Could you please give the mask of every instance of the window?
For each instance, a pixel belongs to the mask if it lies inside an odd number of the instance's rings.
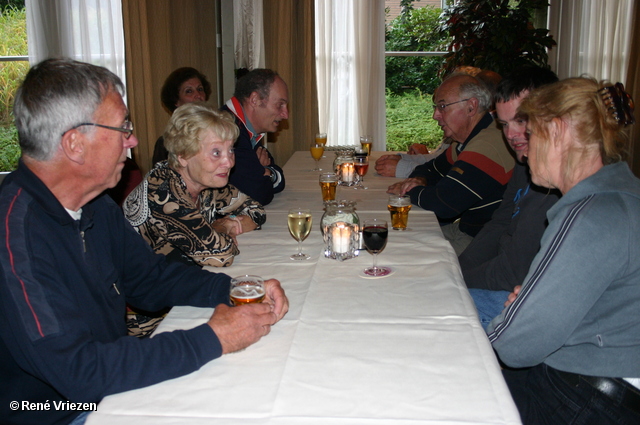
[[[443,62],[442,56],[446,53],[447,38],[439,35],[436,30],[441,12],[442,0],[424,0],[412,2],[397,0],[386,0],[385,4],[387,10],[385,36],[386,114],[387,150],[398,151],[406,151],[411,144],[416,143],[426,144],[431,150],[439,144],[442,138],[442,132],[432,117],[431,96],[440,83],[439,71]]]
[[[1,7],[0,24],[1,31],[0,36],[0,85],[4,88],[0,93],[0,172],[10,171],[16,168],[20,153],[17,132],[13,123],[12,111],[14,94],[29,68],[26,28],[26,14],[24,0],[7,2]]]

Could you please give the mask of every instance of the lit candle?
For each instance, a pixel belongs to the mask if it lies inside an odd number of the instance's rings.
[[[342,164],[341,165],[341,173],[342,181],[346,183],[352,183],[354,180],[355,172],[355,168],[353,163],[346,162]]]
[[[351,227],[343,222],[338,222],[333,225],[331,233],[332,245],[332,251],[335,253],[346,253],[349,251],[349,247],[351,238]]]

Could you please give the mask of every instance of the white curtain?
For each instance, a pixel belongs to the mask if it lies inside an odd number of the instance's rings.
[[[235,63],[236,68],[246,68],[250,70],[265,67],[265,52],[264,37],[263,14],[263,4],[262,0],[234,0],[233,4],[234,26],[234,41]]]
[[[628,64],[634,0],[585,0],[581,1],[565,0],[552,0],[550,5],[549,20],[550,33],[559,45],[550,51],[549,62],[560,78],[574,77],[586,74],[599,80],[604,79],[614,82],[625,82]]]
[[[117,75],[126,84],[123,22],[121,0],[26,0],[28,46],[31,65],[51,57],[65,57],[106,67]]]
[[[385,102],[384,31],[385,5],[383,0],[315,0],[315,8],[316,32],[315,30],[317,79],[318,86],[319,130],[327,133],[327,145],[358,145],[360,135],[371,135],[374,139],[373,149],[378,150],[386,150]]]

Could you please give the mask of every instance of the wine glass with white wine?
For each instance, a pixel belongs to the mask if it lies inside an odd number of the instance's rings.
[[[309,255],[302,253],[301,242],[309,235],[312,225],[312,215],[310,209],[299,208],[295,208],[288,211],[288,228],[293,238],[298,241],[298,253],[290,256],[291,260],[306,260],[310,258]]]

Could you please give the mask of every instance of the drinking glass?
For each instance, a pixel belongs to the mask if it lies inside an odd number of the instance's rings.
[[[319,168],[319,160],[322,158],[324,150],[324,145],[315,142],[311,144],[310,149],[311,155],[315,161],[316,164],[314,169],[311,171],[321,171],[323,170]]]
[[[261,277],[253,275],[243,275],[231,279],[230,294],[230,300],[232,304],[236,306],[252,303],[259,303],[264,300],[266,293],[264,286],[264,282]]]
[[[358,181],[354,189],[367,189],[367,187],[363,185],[364,177],[368,170],[369,165],[369,161],[367,156],[355,156],[354,164],[355,170],[358,176]]]
[[[315,142],[324,146],[326,145],[327,138],[327,134],[325,133],[317,133],[315,137]]]
[[[315,137],[315,142],[322,145],[323,147],[326,146],[327,138],[327,134],[325,133],[317,133]],[[326,156],[324,155],[321,157],[325,158]]]
[[[388,207],[391,217],[392,227],[393,229],[402,231],[407,230],[408,216],[410,210],[412,206],[410,197],[407,195],[391,194],[388,199]]]
[[[375,277],[385,276],[391,273],[391,269],[388,267],[377,267],[377,255],[385,248],[387,240],[388,232],[387,222],[384,220],[374,219],[364,220],[363,231],[363,237],[364,245],[368,252],[373,255],[373,266],[364,270],[364,273],[369,276],[377,276]]]
[[[289,257],[293,260],[306,260],[310,258],[309,255],[302,253],[301,242],[309,235],[312,224],[312,216],[309,209],[295,208],[288,211],[288,226],[290,233],[294,239],[298,241],[298,250],[297,254],[292,255]]]
[[[368,136],[361,136],[360,138],[360,142],[363,148],[366,149],[368,155],[372,154],[371,153],[371,148],[373,140],[373,138],[374,137],[366,135]]]
[[[354,155],[356,157],[364,157],[368,156],[368,152],[364,147],[360,146],[355,148]]]
[[[336,190],[338,183],[338,178],[337,174],[330,172],[320,173],[319,180],[319,184],[321,188],[322,193],[323,201],[328,201],[335,200],[336,194]]]

